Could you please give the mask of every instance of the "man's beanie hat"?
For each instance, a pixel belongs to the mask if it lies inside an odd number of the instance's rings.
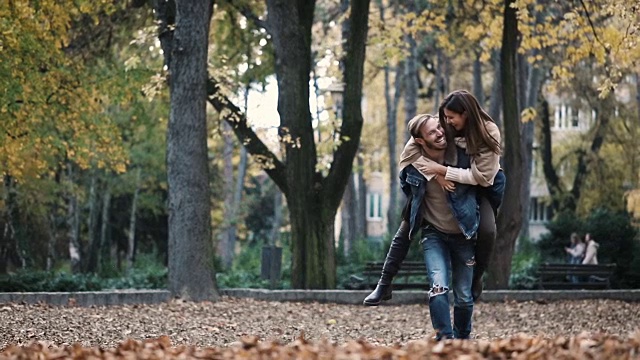
[[[432,118],[435,118],[435,116],[430,114],[418,114],[408,122],[408,129],[411,136],[415,138],[420,138],[420,129],[426,121]]]

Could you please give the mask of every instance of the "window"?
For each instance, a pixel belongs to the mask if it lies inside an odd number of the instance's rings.
[[[529,220],[533,223],[538,222],[544,222],[548,221],[552,218],[553,214],[551,206],[547,205],[544,201],[536,197],[531,197],[530,202]]]
[[[571,117],[571,126],[574,128],[580,127],[579,126],[580,110],[578,109],[574,110]]]
[[[554,120],[555,128],[562,128],[560,129],[569,128],[579,128],[580,118],[581,112],[579,108],[575,109],[565,104],[561,104],[556,106],[554,114]]]
[[[367,219],[382,219],[382,208],[381,193],[369,193],[367,197]]]

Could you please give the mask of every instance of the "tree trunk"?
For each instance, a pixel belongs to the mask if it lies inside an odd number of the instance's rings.
[[[343,243],[343,251],[345,257],[349,255],[352,245],[357,239],[357,232],[356,228],[358,201],[353,171],[353,167],[343,194],[342,201],[341,217],[342,217],[341,235]],[[348,47],[349,45],[345,40],[349,38],[351,27],[348,19],[342,23],[342,41],[345,54],[349,51]],[[340,0],[340,13],[344,16],[348,13],[349,7],[349,0]],[[340,71],[344,73],[345,69],[344,58],[340,62]],[[340,121],[343,119],[337,119]]]
[[[72,273],[76,274],[81,272],[82,250],[80,242],[79,235],[80,212],[78,208],[78,201],[73,189],[74,174],[73,169],[73,164],[69,163],[67,164],[68,170],[68,180],[70,184],[69,188],[68,199],[67,224],[68,231],[69,251],[69,255]]]
[[[345,41],[350,37],[350,22],[348,16],[349,6],[350,0],[340,0],[340,4],[339,11],[340,16],[346,19],[342,22],[341,31],[341,41],[344,53],[348,53],[348,48],[349,44]],[[346,59],[342,58],[339,61],[339,69],[341,73],[344,73],[345,67],[344,60]]]
[[[362,156],[357,156],[357,181],[356,192],[357,196],[355,217],[356,215],[355,238],[358,239],[366,239],[367,237],[366,203],[366,182],[364,178],[364,161]]]
[[[297,3],[290,1],[267,0],[268,21],[273,27],[272,34],[276,59],[276,70],[279,94],[278,99],[278,111],[280,115],[279,135],[283,139],[291,139],[284,144],[286,156],[286,189],[282,189],[286,197],[291,216],[292,258],[292,287],[297,288],[331,288],[335,286],[335,253],[333,241],[318,218],[322,212],[317,191],[312,185],[316,179],[315,164],[317,160],[309,105],[309,92],[310,62],[300,59],[310,59],[311,28],[315,6],[313,2]]]
[[[389,191],[390,195],[389,204],[387,215],[388,220],[387,229],[388,233],[394,233],[398,227],[400,222],[399,199],[398,169],[397,166],[399,157],[397,153],[397,107],[401,96],[403,63],[401,61],[396,67],[394,84],[395,82],[393,97],[390,92],[390,70],[388,65],[384,68],[385,82],[385,95],[387,127],[388,131],[387,135],[389,154],[389,179],[390,187]]]
[[[237,230],[239,218],[239,208],[241,203],[247,169],[248,155],[246,148],[242,145],[240,145],[240,161],[238,165],[237,177],[233,194],[233,208],[232,217],[234,220],[233,225],[229,230],[229,265],[230,267],[235,255],[235,251],[237,236]]]
[[[219,239],[217,253],[221,260],[223,266],[227,269],[231,267],[234,259],[237,233],[238,211],[243,192],[247,166],[247,152],[244,146],[240,143],[240,160],[237,172],[237,178],[234,183],[233,161],[234,146],[232,128],[228,123],[224,122],[223,126],[224,150],[224,192],[225,196],[224,201],[224,217],[223,230]],[[246,115],[248,109],[248,98],[250,87],[248,84],[244,87],[244,110]]]
[[[560,195],[564,192],[558,176],[553,165],[552,140],[551,135],[551,129],[549,105],[544,97],[541,106],[541,130],[540,134],[541,140],[541,155],[545,180],[546,185],[552,201],[551,205],[554,210],[559,209],[560,205],[559,201]]]
[[[170,111],[167,140],[168,219],[169,237],[169,289],[173,295],[196,301],[217,299],[214,271],[212,267],[212,247],[206,115],[207,82],[207,59],[209,28],[213,9],[213,1],[193,0],[182,0],[175,3],[175,29],[169,42],[165,40],[162,25],[159,34],[164,54],[169,57]],[[161,24],[171,25],[168,1],[156,1],[156,12]]]
[[[479,102],[480,106],[484,107],[485,98],[484,93],[482,79],[482,64],[480,58],[480,52],[475,52],[474,54],[475,56],[473,64],[473,93]]]
[[[136,179],[135,188],[132,201],[130,215],[129,229],[127,247],[127,253],[126,257],[127,261],[127,271],[133,269],[134,259],[135,261],[135,256],[136,222],[137,208],[139,196],[140,189],[141,175],[141,169],[137,167],[136,172]]]
[[[351,246],[356,239],[356,224],[357,208],[356,204],[357,200],[357,196],[353,174],[349,178],[348,183],[343,194],[342,200],[341,217],[341,235],[343,242],[343,254],[346,258],[350,252]]]
[[[489,114],[499,127],[502,128],[503,121],[501,116],[502,96],[502,87],[501,72],[500,55],[498,51],[494,51],[492,54],[494,74],[494,77],[491,91],[489,111],[488,112]]]
[[[630,121],[634,124],[632,127],[633,134],[637,134],[640,124],[640,75],[637,73],[634,75],[636,84],[636,101],[637,119],[634,121],[631,117]],[[636,189],[638,186],[638,160],[636,156],[633,156],[632,165],[629,170],[630,170],[630,182],[631,188]],[[633,147],[637,150],[639,147],[639,141],[638,136],[633,136]]]
[[[91,171],[91,175],[89,195],[89,215],[87,220],[88,244],[88,249],[86,267],[85,265],[86,272],[95,273],[97,270],[99,259],[99,253],[100,249],[99,244],[99,240],[97,236],[98,210],[97,189],[96,191],[97,183],[97,175],[95,171]]]
[[[49,224],[48,228],[49,232],[47,242],[47,255],[45,269],[46,271],[50,271],[54,268],[55,264],[56,255],[55,254],[55,248],[57,228],[57,223],[56,214],[57,212],[55,204],[52,210],[47,219]]]
[[[287,199],[291,216],[292,256],[292,266],[291,279],[294,288],[313,289],[324,289],[335,288],[336,280],[335,246],[334,241],[334,223],[335,213],[322,213],[324,205],[316,206],[322,201],[318,198],[316,204],[302,204],[297,201],[292,202]],[[299,238],[303,235],[307,238]]]
[[[405,124],[407,124],[417,113],[417,94],[418,90],[417,75],[417,69],[416,65],[417,59],[416,40],[410,35],[406,35],[405,37],[409,47],[409,54],[405,60],[404,84],[405,84],[404,100]],[[409,139],[410,135],[408,131],[404,131],[405,144]],[[393,158],[394,161],[397,161],[397,158]]]
[[[523,206],[522,213],[522,227],[521,236],[529,239],[529,215],[530,209],[531,179],[533,171],[533,150],[535,123],[532,119],[522,125],[523,163],[523,178],[521,196]],[[535,108],[540,91],[542,82],[543,70],[540,65],[537,65],[529,67],[526,90],[526,97],[524,107],[529,108]]]
[[[108,237],[108,232],[111,197],[110,187],[107,183],[103,194],[102,207],[101,219],[100,240],[100,250],[101,254],[100,259],[100,271],[102,272],[106,270],[108,264],[111,264],[110,253],[110,240]]]
[[[640,74],[636,73],[635,75],[636,89],[636,103],[638,115],[638,123],[640,123]]]
[[[280,238],[280,229],[282,222],[282,194],[279,189],[275,186],[274,197],[274,214],[272,231],[269,240],[270,241],[269,245],[274,246],[276,245],[276,241]]]
[[[10,235],[11,228],[10,225],[10,218],[8,206],[8,197],[9,193],[8,184],[9,175],[5,174],[2,179],[2,201],[6,204],[1,210],[2,217],[0,221],[2,225],[2,232],[0,235],[0,274],[6,274],[8,271],[8,263],[10,259],[11,246]]]
[[[81,272],[82,249],[80,244],[79,233],[79,213],[77,201],[77,197],[72,194],[69,200],[67,224],[69,231],[69,253],[72,273],[76,274]]]
[[[234,195],[233,150],[234,150],[233,137],[231,126],[225,122],[221,125],[223,126],[222,135],[224,141],[223,150],[223,160],[224,164],[223,171],[224,178],[223,183],[224,205],[224,217],[221,225],[222,229],[217,246],[217,253],[221,261],[223,267],[226,269],[230,268],[232,261],[232,255],[233,249],[231,246],[231,237],[235,235],[235,219],[233,216],[234,203],[233,205]]]
[[[232,221],[232,225],[229,229],[228,240],[228,251],[225,265],[229,268],[232,264],[235,254],[235,250],[237,234],[238,212],[242,198],[242,196],[244,189],[244,184],[247,170],[248,154],[246,148],[243,144],[240,144],[240,161],[238,165],[237,176],[233,193],[232,210],[231,217]],[[244,104],[245,114],[248,110],[248,100],[250,85],[246,85],[244,91]]]
[[[23,254],[15,231],[16,225],[15,223],[18,218],[18,210],[16,202],[15,181],[12,176],[5,174],[3,178],[4,202],[5,203],[4,210],[2,241],[0,248],[0,260],[2,260],[2,265],[0,265],[0,273],[6,273],[8,261],[11,260],[14,265],[21,268],[26,268],[26,260]]]
[[[278,82],[278,111],[280,115],[279,134],[283,142],[285,160],[281,161],[259,138],[247,123],[242,111],[220,92],[220,85],[214,78],[209,81],[209,101],[219,112],[225,110],[224,120],[232,124],[234,131],[285,195],[290,212],[292,248],[292,288],[334,288],[336,282],[335,261],[334,220],[358,149],[363,120],[361,111],[362,87],[366,42],[368,30],[369,0],[351,0],[350,27],[344,66],[344,107],[342,124],[338,131],[339,141],[334,150],[332,162],[327,176],[315,171],[317,160],[309,103],[310,61],[299,61],[311,58],[311,34],[315,5],[314,1],[267,0],[268,19],[266,23],[272,39],[275,52],[276,73]]]
[[[522,175],[523,170],[520,120],[518,106],[516,61],[517,43],[517,20],[516,9],[511,7],[514,0],[507,0],[504,9],[504,24],[501,55],[503,98],[504,130],[505,147],[504,152],[504,169],[508,177],[503,204],[497,219],[497,234],[494,251],[495,255],[488,270],[490,275],[487,282],[488,287],[494,289],[504,289],[508,288],[511,269],[511,263],[515,242],[520,231],[522,220],[522,206],[520,200],[520,194],[523,180]]]
[[[440,103],[440,98],[444,99],[448,95],[450,86],[450,82],[451,68],[446,54],[440,49],[436,49],[436,57],[437,63],[435,75],[436,77],[436,88],[434,100],[435,100],[434,114],[437,114],[439,109]]]

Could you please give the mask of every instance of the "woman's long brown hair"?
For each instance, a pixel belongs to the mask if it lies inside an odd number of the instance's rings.
[[[439,110],[439,114],[441,125],[445,130],[447,141],[453,144],[456,131],[452,126],[447,124],[445,120],[444,109],[463,115],[466,111],[467,117],[466,124],[460,135],[465,137],[467,145],[467,154],[474,155],[479,154],[481,146],[485,146],[495,153],[501,155],[501,144],[487,130],[485,123],[487,121],[495,122],[480,106],[477,100],[472,94],[465,90],[456,90],[449,94],[441,103]]]

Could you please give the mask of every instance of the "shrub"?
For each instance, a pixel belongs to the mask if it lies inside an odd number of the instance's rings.
[[[133,269],[124,274],[112,271],[113,277],[103,277],[93,274],[73,274],[66,271],[56,271],[22,270],[0,277],[0,291],[9,292],[62,292],[95,291],[106,289],[161,289],[167,287],[168,270],[157,258],[156,254],[139,254]]]
[[[540,262],[540,256],[534,244],[528,239],[525,238],[520,240],[519,246],[512,259],[511,275],[510,276],[509,285],[510,289],[534,289],[537,285],[537,280],[536,271],[537,267]]]
[[[53,272],[26,270],[21,270],[15,273],[3,276],[0,280],[0,291],[7,292],[55,292],[64,291],[68,292],[83,291],[96,291],[102,288],[101,280],[96,276],[92,274],[71,274],[63,272]]]

